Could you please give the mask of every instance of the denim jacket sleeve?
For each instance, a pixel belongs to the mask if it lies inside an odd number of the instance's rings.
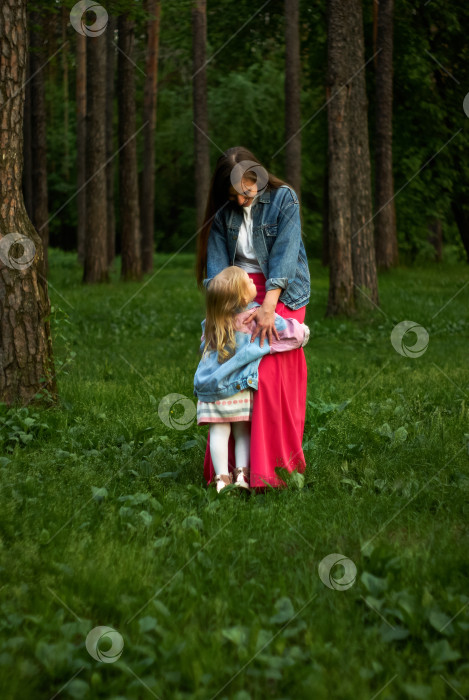
[[[301,242],[301,225],[299,205],[298,201],[291,200],[285,204],[281,203],[279,215],[277,222],[278,232],[269,256],[269,276],[266,282],[265,287],[266,291],[280,287],[286,289],[289,283],[293,281],[296,275],[299,251]]]
[[[226,239],[218,212],[217,212],[213,220],[207,245],[207,277],[202,281],[205,289],[213,277],[230,265],[229,256]]]

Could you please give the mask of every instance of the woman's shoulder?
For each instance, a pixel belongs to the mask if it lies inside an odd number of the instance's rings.
[[[279,188],[271,190],[271,202],[276,201],[281,202],[287,204],[292,203],[299,204],[298,196],[295,191],[290,185],[284,184],[279,187]]]

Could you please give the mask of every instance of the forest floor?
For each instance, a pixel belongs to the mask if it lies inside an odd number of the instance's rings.
[[[312,332],[307,346],[308,390],[304,444],[306,473],[288,478],[289,488],[249,494],[230,489],[219,494],[205,484],[202,469],[208,428],[196,426],[193,387],[204,310],[203,295],[196,289],[193,254],[156,255],[155,274],[141,283],[121,283],[115,270],[111,284],[83,287],[75,254],[50,251],[51,318],[60,402],[55,407],[10,409],[0,404],[0,684],[2,698],[141,698],[261,700],[455,698],[469,694],[468,632],[469,628],[468,556],[469,476],[469,268],[464,264],[403,267],[379,276],[381,310],[362,311],[353,319],[325,318],[329,270],[311,260],[311,298],[305,320]],[[408,358],[394,349],[390,338],[394,327],[406,319],[422,326],[422,355]],[[171,393],[188,398],[172,405],[159,402]],[[107,638],[100,625],[115,629]]]

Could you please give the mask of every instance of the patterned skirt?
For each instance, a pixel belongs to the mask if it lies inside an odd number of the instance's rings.
[[[250,389],[245,389],[231,396],[212,402],[205,402],[198,400],[197,405],[197,424],[202,425],[212,423],[225,423],[239,421],[251,421],[252,415],[252,409],[254,401],[254,390]]]

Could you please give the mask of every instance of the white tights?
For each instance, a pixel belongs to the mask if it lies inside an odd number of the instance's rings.
[[[231,431],[232,429],[235,442],[235,459],[237,468],[249,467],[250,449],[250,421],[237,421],[232,423],[216,423],[210,424],[210,451],[213,465],[216,475],[224,474],[228,476],[228,443]]]

